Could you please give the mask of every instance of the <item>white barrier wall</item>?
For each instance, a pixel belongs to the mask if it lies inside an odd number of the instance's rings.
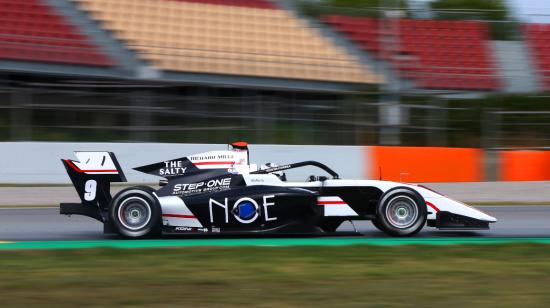
[[[71,183],[60,160],[61,159],[77,159],[72,152],[89,150],[102,151],[110,151],[115,153],[130,183],[145,182],[153,183],[159,181],[158,177],[148,175],[132,170],[132,168],[161,161],[182,157],[206,151],[228,149],[226,144],[181,144],[159,143],[86,143],[52,142],[0,142],[0,183]],[[283,164],[308,160],[315,160],[327,165],[339,173],[342,178],[359,179],[364,178],[364,174],[369,174],[366,169],[368,165],[365,161],[365,147],[357,146],[304,146],[282,145],[250,145],[250,162],[258,164],[269,162]],[[288,180],[305,180],[310,174],[325,175],[322,170],[312,167],[305,167],[287,172]]]

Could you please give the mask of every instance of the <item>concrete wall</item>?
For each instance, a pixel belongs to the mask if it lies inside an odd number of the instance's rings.
[[[339,173],[342,178],[355,179],[379,179],[381,170],[383,180],[425,183],[430,182],[477,182],[486,180],[483,170],[487,155],[480,149],[424,147],[339,146],[250,145],[250,163],[262,164],[268,162],[283,164],[308,160],[314,160],[324,163]],[[59,159],[75,159],[73,151],[93,150],[98,151],[111,151],[115,153],[130,183],[156,183],[159,178],[138,172],[131,169],[139,166],[213,150],[223,150],[228,148],[226,144],[181,144],[159,143],[73,143],[51,142],[0,142],[0,184],[13,183],[50,183],[63,184],[70,182]],[[500,151],[498,155],[497,170],[501,181],[550,181],[550,151]],[[323,171],[312,166],[288,171],[287,176],[290,180],[297,181],[304,180],[310,175],[324,175]]]
[[[135,167],[160,161],[172,159],[212,150],[223,150],[228,148],[226,144],[180,144],[158,143],[77,143],[47,142],[1,142],[0,147],[0,183],[71,183],[59,159],[75,159],[73,151],[95,150],[100,151],[111,151],[115,153],[126,175],[129,182],[157,182],[159,178],[131,170]],[[364,178],[365,173],[365,148],[358,146],[303,146],[281,145],[250,145],[250,162],[259,164],[270,162],[282,164],[308,160],[316,160],[330,166],[344,178]],[[305,180],[310,174],[323,175],[323,171],[315,168],[306,167],[287,172],[289,179],[294,180]]]

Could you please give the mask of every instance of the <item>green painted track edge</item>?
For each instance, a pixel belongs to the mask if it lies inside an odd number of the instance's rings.
[[[155,248],[184,247],[239,247],[250,246],[277,247],[300,246],[337,246],[360,245],[389,246],[418,245],[433,245],[437,246],[450,245],[482,245],[505,244],[550,244],[550,238],[458,238],[299,238],[227,239],[158,239],[136,240],[120,240],[48,241],[27,241],[0,243],[0,250],[27,250],[107,248],[132,249]]]

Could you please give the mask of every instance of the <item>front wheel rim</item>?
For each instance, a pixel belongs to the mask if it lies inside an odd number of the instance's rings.
[[[142,198],[136,197],[130,197],[122,202],[118,209],[118,217],[121,224],[126,228],[130,230],[138,230],[144,228],[148,224],[151,219],[151,208],[148,202]]]
[[[396,196],[389,201],[386,210],[386,216],[389,223],[394,227],[401,229],[405,229],[410,227],[416,223],[419,214],[417,205],[415,201],[411,198],[407,196]]]

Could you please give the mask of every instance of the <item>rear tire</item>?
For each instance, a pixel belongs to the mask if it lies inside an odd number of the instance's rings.
[[[427,210],[425,202],[421,195],[409,188],[403,187],[397,187],[386,192],[381,198],[378,205],[376,218],[373,224],[382,231],[390,235],[403,237],[407,236],[411,236],[417,233],[422,229],[426,222],[427,216]]]
[[[133,187],[120,191],[112,200],[109,207],[110,219],[117,230],[121,235],[132,238],[141,238],[159,235],[161,231],[161,209],[156,198],[153,195],[154,189],[147,187]]]

